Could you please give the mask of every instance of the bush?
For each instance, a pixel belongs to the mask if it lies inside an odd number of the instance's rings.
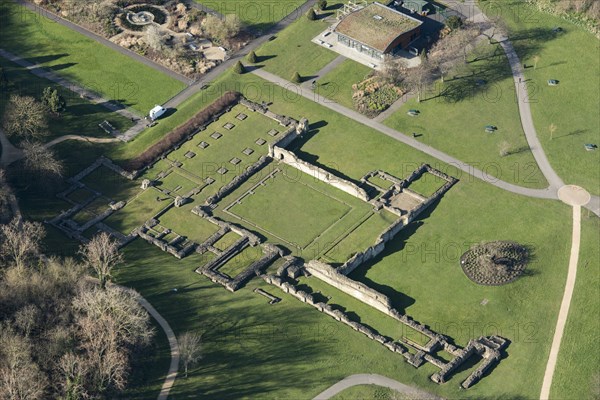
[[[298,84],[302,82],[302,79],[298,72],[294,72],[293,77],[292,75],[291,81]]]
[[[241,94],[237,92],[226,92],[224,95],[206,107],[185,123],[179,126],[166,135],[164,138],[147,149],[137,157],[127,162],[124,168],[130,171],[139,171],[151,164],[162,155],[169,151],[176,145],[180,143],[191,135],[195,134],[199,129],[209,123],[214,115],[222,112],[235,104],[239,101]]]
[[[313,21],[317,19],[317,17],[314,9],[312,8],[311,7],[307,13],[307,19]]]
[[[255,53],[256,52],[252,51],[247,55],[247,61],[253,64],[257,62],[257,58]]]
[[[455,15],[451,15],[453,16],[448,17],[445,23],[450,29],[454,30],[459,28],[463,26],[463,20],[459,17]]]
[[[242,74],[245,72],[245,68],[243,64],[239,61],[235,64],[234,68],[234,72],[238,74]]]
[[[319,0],[318,2],[318,6],[319,10],[323,11],[324,10],[327,8],[327,1],[325,0]]]

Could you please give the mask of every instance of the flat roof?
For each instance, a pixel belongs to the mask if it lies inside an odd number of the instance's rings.
[[[336,32],[356,40],[378,51],[385,52],[395,39],[402,34],[416,28],[423,23],[421,21],[377,2],[375,2],[369,5],[351,13],[344,17],[338,24],[334,30]]]

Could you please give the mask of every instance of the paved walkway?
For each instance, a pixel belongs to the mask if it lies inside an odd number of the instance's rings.
[[[351,387],[359,385],[367,385],[371,384],[388,388],[395,390],[412,398],[438,400],[441,398],[418,389],[401,383],[395,380],[376,374],[355,374],[347,377],[332,386],[316,396],[313,400],[326,400]]]
[[[191,84],[192,80],[165,67],[151,60],[125,48],[116,44],[105,38],[94,33],[83,27],[63,18],[60,16],[44,8],[24,0],[13,0],[17,3],[64,26],[77,32],[97,42],[150,67],[163,73],[188,85]]]
[[[334,69],[347,59],[347,58],[341,55],[337,57],[332,61],[316,73],[314,78],[313,78],[302,83],[303,86],[308,87],[312,87],[312,81],[316,81],[321,78],[329,72]]]
[[[125,108],[120,104],[112,102],[91,91],[84,88],[68,80],[49,70],[41,68],[38,64],[34,64],[18,56],[4,50],[0,48],[0,56],[26,68],[30,73],[58,84],[70,90],[91,102],[102,106],[113,112],[119,114],[128,119],[132,119],[138,122],[134,126],[127,131],[118,135],[119,139],[126,142],[132,139],[146,127],[146,121],[135,111],[129,108]]]
[[[578,187],[568,186],[560,189],[558,194],[563,202],[573,206],[573,214],[572,219],[573,223],[571,248],[567,279],[559,312],[549,356],[544,375],[540,396],[540,400],[548,400],[550,396],[550,392],[564,330],[567,320],[575,285],[579,255],[581,232],[581,205],[586,204],[589,200],[589,195],[585,196],[585,191],[581,191],[577,192]]]
[[[518,186],[501,180],[475,167],[442,152],[430,146],[416,140],[402,133],[373,120],[357,112],[332,101],[321,96],[311,90],[302,87],[261,69],[256,69],[251,72],[264,79],[301,95],[306,98],[369,127],[375,129],[384,134],[425,153],[459,170],[458,173],[450,172],[450,174],[459,175],[461,171],[473,176],[507,191],[531,197],[549,199],[557,199],[556,190],[549,189],[534,189]]]
[[[158,397],[157,400],[167,400],[170,390],[174,384],[178,372],[180,359],[178,342],[174,333],[167,321],[161,316],[147,300],[140,295],[139,302],[156,321],[161,326],[167,337],[169,343],[171,355],[171,363],[166,377]]]

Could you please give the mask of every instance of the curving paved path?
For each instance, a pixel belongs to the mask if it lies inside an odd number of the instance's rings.
[[[171,363],[166,377],[160,392],[157,398],[159,400],[167,400],[170,390],[174,384],[178,372],[180,359],[178,342],[174,333],[169,324],[147,300],[140,295],[138,301],[157,322],[161,326],[167,337],[169,343],[171,355]]]
[[[460,175],[460,171],[473,176],[502,189],[515,193],[531,197],[547,199],[558,199],[556,191],[551,188],[543,189],[534,189],[518,186],[501,180],[491,175],[495,170],[486,171],[479,169],[472,165],[466,163],[430,146],[425,144],[387,126],[373,120],[353,110],[347,108],[341,105],[321,96],[316,92],[288,81],[275,75],[261,69],[255,69],[251,72],[260,77],[317,103],[338,113],[346,116],[362,124],[370,127],[380,132],[448,164],[458,170],[455,176]]]
[[[313,400],[326,400],[351,387],[358,385],[366,385],[370,384],[389,388],[418,399],[439,400],[441,398],[418,389],[401,383],[397,381],[381,375],[373,374],[356,374],[347,377],[327,389],[316,396]]]

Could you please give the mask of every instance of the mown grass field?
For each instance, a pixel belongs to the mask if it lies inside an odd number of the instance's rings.
[[[177,334],[191,329],[203,334],[204,358],[188,379],[179,379],[174,386],[174,397],[197,396],[226,399],[249,398],[310,398],[349,374],[369,372],[382,374],[448,398],[495,398],[499,392],[508,397],[536,398],[539,391],[565,280],[571,231],[571,210],[558,202],[532,199],[506,192],[462,173],[371,129],[306,100],[292,97],[276,88],[253,95],[252,100],[273,102],[272,111],[297,118],[308,117],[312,130],[294,144],[295,151],[304,159],[339,173],[348,179],[357,180],[370,170],[381,169],[403,178],[425,161],[460,180],[433,209],[404,231],[374,263],[356,271],[354,277],[393,297],[396,306],[422,322],[452,337],[463,346],[474,334],[499,333],[512,340],[507,356],[491,374],[468,391],[460,391],[457,386],[469,371],[460,372],[448,385],[437,386],[428,379],[436,369],[428,365],[415,369],[380,345],[257,279],[233,295],[192,271],[206,261],[198,254],[180,261],[139,240],[125,248],[127,263],[117,271],[117,281],[140,291],[170,323]],[[500,239],[516,240],[534,246],[536,259],[531,268],[532,274],[506,286],[484,287],[473,284],[462,273],[455,255],[467,244]],[[379,313],[330,289],[325,285],[319,289],[337,299],[335,303],[354,311],[363,320],[384,332],[400,328]],[[72,169],[84,163],[84,158],[104,151],[113,155],[112,147],[94,147],[66,144],[60,148]],[[251,75],[228,75],[218,82],[221,88],[264,88],[265,82]],[[40,218],[59,206],[48,202],[25,198],[22,204],[26,216]],[[283,298],[280,304],[270,306],[265,298],[252,292],[256,286]],[[68,242],[63,236],[47,245],[66,251]],[[198,96],[190,100],[188,111],[197,110],[206,99]],[[564,383],[580,366],[558,366],[565,374]],[[582,245],[582,259],[594,257],[593,249]],[[594,217],[584,221],[584,236],[589,232]],[[592,350],[594,341],[586,336],[586,342]],[[303,351],[289,351],[293,345]]]
[[[0,88],[0,121],[4,115],[5,108],[11,95],[31,96],[39,100],[45,87],[51,87],[58,90],[59,94],[66,100],[67,108],[59,117],[49,117],[48,135],[44,136],[42,140],[46,142],[60,136],[72,134],[81,136],[100,137],[110,137],[97,125],[107,119],[118,131],[125,132],[132,124],[130,120],[99,105],[89,102],[69,90],[35,75],[31,73],[26,69],[10,61],[0,57],[0,63],[8,86]],[[18,139],[11,138],[14,144],[18,143]]]
[[[304,82],[313,78],[316,73],[336,58],[338,54],[310,41],[330,25],[322,20],[310,21],[303,17],[292,23],[288,28],[277,34],[275,39],[267,42],[255,51],[258,61],[256,65],[263,66],[266,71],[273,73],[287,80],[291,80],[294,72],[298,72]]]
[[[418,140],[485,171],[490,175],[520,186],[539,188],[547,187],[547,182],[539,170],[527,143],[520,121],[513,80],[508,61],[499,46],[484,45],[488,53],[481,60],[470,63],[447,77],[444,83],[438,82],[428,89],[423,91],[420,104],[415,97],[410,99],[397,111],[385,120],[384,124],[408,135],[416,132]],[[498,130],[494,133],[486,133],[485,127],[489,125],[497,126]],[[421,112],[416,118],[406,114],[410,109],[416,109]],[[486,80],[486,84],[482,86],[475,84],[478,79]],[[505,145],[509,155],[501,156],[501,150]]]
[[[600,107],[600,57],[600,41],[590,33],[560,18],[541,13],[523,3],[511,0],[502,2],[502,16],[510,30],[510,38],[522,62],[530,67],[525,70],[530,92],[532,114],[538,137],[553,168],[565,183],[583,186],[591,193],[596,195],[600,194],[600,150],[586,151],[583,146],[588,143],[600,145],[600,119],[597,114]],[[549,79],[559,80],[558,86],[553,87],[546,85]],[[562,27],[565,32],[555,35],[551,30],[557,26]],[[553,123],[557,128],[551,139],[549,127]],[[536,55],[539,59],[534,68]]]
[[[46,17],[41,13],[35,13],[10,1],[3,1],[0,5],[2,32],[0,39],[0,48],[22,57],[54,72],[74,82],[99,93],[109,99],[117,101],[136,110],[144,115],[156,104],[161,104],[186,87],[183,83],[116,51],[102,45]]]
[[[350,109],[354,109],[354,103],[352,97],[354,91],[351,86],[364,80],[372,71],[372,69],[347,58],[342,63],[332,70],[318,79],[318,93],[323,96],[340,104]]]

